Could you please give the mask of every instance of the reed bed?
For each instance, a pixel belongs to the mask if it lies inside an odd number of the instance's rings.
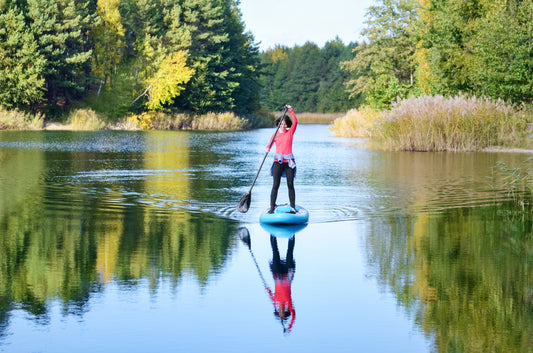
[[[500,100],[494,101],[486,98],[468,97],[461,95],[456,97],[446,98],[442,96],[427,96],[413,97],[395,102],[390,110],[382,112],[378,117],[362,110],[353,112],[337,121],[332,125],[331,129],[337,136],[368,137],[379,143],[381,147],[388,150],[419,151],[476,151],[492,147],[523,147],[527,145],[528,139],[528,123],[529,117],[524,107],[517,107]]]
[[[42,115],[39,114],[35,115],[28,113],[23,112],[16,110],[7,110],[0,106],[0,130],[38,130],[42,129],[44,120]]]
[[[496,146],[506,147],[515,146],[523,146],[527,138],[527,118],[523,108],[519,109],[501,100],[493,101],[486,98],[460,96],[448,98],[441,96],[423,96],[400,100],[393,104],[391,110],[385,113],[381,124],[377,126],[376,132],[385,145],[392,150],[425,151],[474,151]]]

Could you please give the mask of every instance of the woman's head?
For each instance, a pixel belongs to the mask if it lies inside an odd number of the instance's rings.
[[[292,125],[292,121],[289,117],[288,115],[284,115],[283,118],[286,125],[289,129]],[[275,120],[275,124],[277,127],[280,123],[281,117]]]

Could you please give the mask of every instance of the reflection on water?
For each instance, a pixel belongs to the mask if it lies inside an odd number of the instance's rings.
[[[268,205],[271,181],[266,167],[254,188],[251,207],[246,215],[235,211],[238,200],[248,190],[264,153],[264,142],[271,136],[271,129],[226,133],[168,132],[105,132],[83,133],[61,132],[0,132],[0,352],[43,350],[26,339],[43,336],[30,323],[57,333],[57,337],[69,336],[62,321],[74,316],[94,330],[118,306],[122,311],[112,318],[128,317],[122,299],[148,288],[146,311],[119,324],[132,331],[144,321],[168,312],[167,325],[191,334],[180,336],[181,343],[205,339],[199,327],[209,327],[213,346],[230,348],[237,339],[243,351],[261,351],[258,340],[278,342],[280,323],[291,347],[348,351],[362,344],[366,351],[391,351],[384,347],[410,347],[399,351],[430,351],[417,332],[418,328],[439,352],[524,352],[533,350],[532,212],[529,208],[519,209],[490,180],[494,166],[500,161],[512,168],[528,158],[519,154],[475,153],[392,153],[362,149],[355,140],[331,138],[325,126],[303,125],[293,148],[300,164],[296,186],[297,202],[310,210],[310,225],[300,228],[271,229],[257,225],[258,215]],[[135,349],[150,351],[159,343],[165,352],[173,345],[163,343],[175,334],[156,324],[150,334],[159,340]],[[393,310],[397,304],[417,329],[413,334]],[[105,351],[115,351],[121,346],[110,337]],[[254,327],[244,339],[228,322],[244,330]],[[374,294],[375,284],[367,279],[374,278],[383,295]],[[198,286],[199,292],[191,296],[191,282]],[[174,306],[164,306],[174,296],[178,298]],[[279,191],[280,204],[287,192]],[[295,257],[300,265],[295,277]],[[391,337],[389,342],[380,340],[383,335]],[[260,276],[262,288],[253,280]],[[392,304],[384,293],[392,293]],[[143,308],[131,307],[134,314]],[[244,246],[246,257],[238,251]]]
[[[295,234],[300,230],[304,229],[306,225],[297,228],[289,226],[287,227],[270,225],[270,243],[272,251],[272,258],[270,262],[270,268],[274,283],[274,292],[269,286],[263,275],[252,250],[251,239],[248,229],[244,227],[239,228],[238,233],[239,237],[249,250],[265,289],[274,307],[274,316],[280,321],[284,333],[290,333],[293,327],[296,317],[296,313],[292,299],[291,286],[294,278],[296,265],[294,258]],[[278,243],[278,237],[283,239],[287,237],[286,254],[284,258],[280,255]],[[287,228],[293,228],[288,233]]]
[[[533,350],[533,248],[532,209],[523,212],[510,203],[504,205],[479,208],[448,209],[438,215],[420,215],[398,218],[390,218],[378,223],[373,223],[373,228],[366,240],[368,262],[380,284],[394,292],[400,304],[409,310],[426,333],[434,337],[437,352],[527,352]]]

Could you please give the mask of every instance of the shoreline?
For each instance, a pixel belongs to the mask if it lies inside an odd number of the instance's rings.
[[[73,128],[71,124],[65,124],[54,122],[44,122],[42,129],[28,130],[0,130],[1,131],[107,131],[115,131],[119,130],[124,131],[142,131],[138,128],[134,129],[115,126],[99,130],[91,130],[77,129]],[[479,152],[502,153],[533,153],[533,149],[522,148],[506,147],[493,146],[482,149],[478,151],[461,151],[464,152]],[[315,124],[318,122],[308,121],[301,124]],[[173,131],[184,130],[182,129],[177,129]],[[458,152],[456,151],[444,151],[447,152]],[[330,125],[326,123],[322,123],[325,125]],[[186,131],[192,131],[191,129]],[[410,152],[409,150],[404,152]]]

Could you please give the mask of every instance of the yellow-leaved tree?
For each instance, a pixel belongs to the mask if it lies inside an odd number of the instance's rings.
[[[186,63],[187,57],[185,51],[179,51],[166,57],[161,63],[156,73],[146,80],[147,88],[145,92],[148,97],[146,107],[150,110],[162,110],[163,104],[172,103],[174,98],[178,96],[184,90],[184,86],[191,78],[195,71],[194,69],[187,67]]]
[[[119,10],[119,0],[97,0],[97,13],[99,17],[99,21],[95,25],[93,29],[94,42],[95,44],[93,62],[93,74],[102,79],[104,84],[107,83],[108,79],[117,71],[117,66],[120,62],[123,56],[123,49],[125,46],[125,30],[122,24],[122,20]]]

